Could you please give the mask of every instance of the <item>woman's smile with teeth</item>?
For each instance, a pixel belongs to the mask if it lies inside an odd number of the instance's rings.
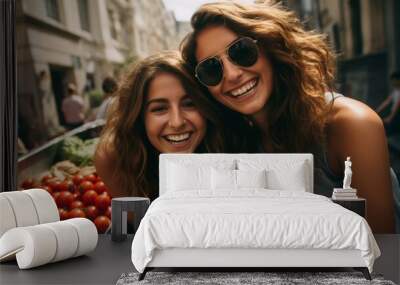
[[[187,132],[187,133],[172,135],[166,135],[165,137],[168,141],[175,142],[180,142],[188,140],[191,134],[192,133]]]
[[[239,88],[236,89],[229,92],[229,95],[236,97],[242,96],[243,95],[247,93],[254,88],[257,84],[257,80],[255,79],[245,84]]]

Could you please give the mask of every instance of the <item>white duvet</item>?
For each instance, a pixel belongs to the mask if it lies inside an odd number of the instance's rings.
[[[165,194],[153,202],[141,222],[132,244],[132,261],[136,269],[141,273],[152,258],[155,249],[176,248],[271,248],[278,249],[282,248],[321,249],[359,249],[367,267],[371,273],[374,261],[380,255],[380,251],[369,227],[364,218],[332,202],[324,196],[303,192],[250,189],[241,191],[225,192],[211,193],[192,191],[173,192]]]

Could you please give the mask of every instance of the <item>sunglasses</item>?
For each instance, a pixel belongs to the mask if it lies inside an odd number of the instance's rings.
[[[230,44],[230,45],[226,47],[224,51],[227,55],[229,60],[234,64],[241,67],[249,67],[253,65],[257,62],[258,58],[258,50],[257,41],[251,38],[247,37],[241,37]],[[195,69],[195,75],[199,81],[201,83],[206,86],[215,86],[219,84],[222,80],[223,76],[223,63],[220,56],[214,56],[207,58],[198,63]]]

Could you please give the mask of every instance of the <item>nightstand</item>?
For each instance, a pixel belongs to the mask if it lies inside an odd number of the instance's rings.
[[[150,199],[141,197],[120,197],[118,198],[113,198],[111,204],[112,213],[111,216],[112,220],[111,233],[111,237],[112,241],[124,241],[127,236],[127,212],[134,212],[134,233],[139,226],[141,220],[144,216],[150,204]]]
[[[366,199],[362,198],[352,199],[334,199],[330,198],[333,202],[338,204],[345,208],[354,212],[365,218],[366,210]]]

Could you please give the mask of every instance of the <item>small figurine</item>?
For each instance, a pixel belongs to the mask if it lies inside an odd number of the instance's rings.
[[[347,156],[347,160],[344,162],[345,164],[344,178],[343,183],[343,189],[352,189],[351,185],[352,173],[352,168],[351,170],[352,163],[349,156],[348,158]]]
[[[352,173],[352,163],[349,156],[346,160],[345,162],[345,166],[343,184],[343,188],[334,188],[334,190],[332,194],[332,199],[335,200],[353,200],[358,199],[357,193],[357,189],[351,187]]]

